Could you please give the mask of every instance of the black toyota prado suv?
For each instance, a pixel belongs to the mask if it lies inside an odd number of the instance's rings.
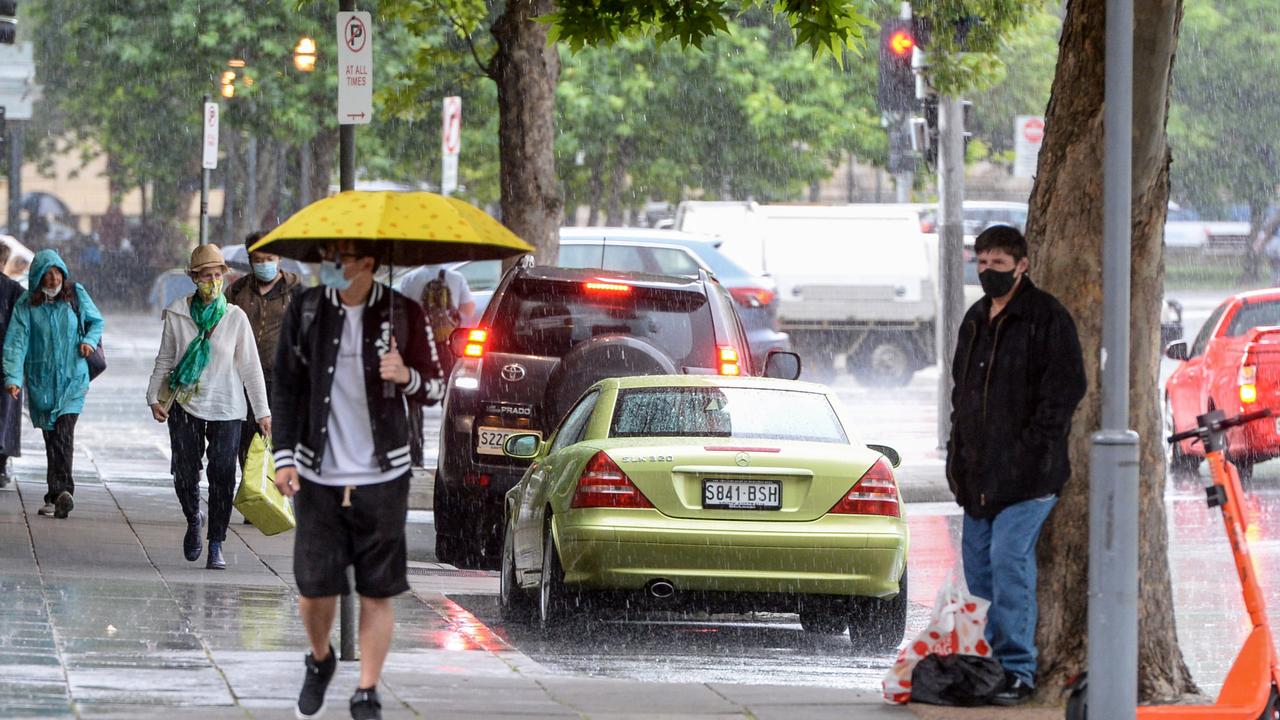
[[[434,495],[437,559],[463,567],[497,567],[502,536],[501,517],[504,495],[522,476],[528,464],[505,457],[502,443],[510,433],[534,431],[546,436],[583,392],[599,380],[612,377],[660,374],[756,374],[732,297],[718,281],[704,272],[697,278],[554,267],[520,266],[507,271],[476,329],[458,329],[451,338],[450,348],[457,359],[444,405]],[[792,353],[772,353],[766,363],[769,375],[793,378],[799,375],[799,358]]]

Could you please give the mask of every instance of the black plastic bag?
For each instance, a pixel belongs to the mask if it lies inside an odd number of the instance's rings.
[[[989,704],[989,699],[1004,687],[1005,676],[1002,666],[993,658],[970,655],[944,655],[930,654],[919,661],[912,673],[911,701],[944,706],[979,706]]]

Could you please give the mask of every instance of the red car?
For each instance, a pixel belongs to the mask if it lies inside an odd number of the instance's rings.
[[[1164,352],[1168,358],[1183,361],[1167,381],[1165,391],[1166,426],[1172,433],[1195,427],[1197,415],[1219,408],[1229,416],[1265,408],[1280,410],[1280,287],[1237,294],[1228,298],[1213,311],[1190,346],[1184,339],[1170,343]],[[1252,423],[1229,430],[1227,456],[1237,467],[1243,480],[1251,479],[1254,464],[1280,456],[1280,419]],[[1170,469],[1175,472],[1195,472],[1204,457],[1204,449],[1198,441],[1188,440],[1169,447]]]

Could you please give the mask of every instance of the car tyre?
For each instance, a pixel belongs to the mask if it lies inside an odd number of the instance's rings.
[[[516,572],[514,553],[514,534],[508,526],[503,544],[500,575],[500,610],[503,621],[509,623],[525,624],[532,620],[533,612],[533,602],[529,595],[519,584]]]
[[[539,630],[550,632],[565,624],[574,603],[564,584],[564,572],[559,559],[549,521],[544,533],[543,564],[539,586],[537,609]]]
[[[1166,458],[1169,472],[1176,478],[1198,476],[1201,458],[1186,455],[1182,452],[1181,443],[1165,443],[1166,449]],[[1166,394],[1165,401],[1165,437],[1171,435],[1176,432],[1174,423],[1172,405]]]
[[[847,609],[829,599],[819,599],[814,602],[802,605],[799,615],[799,622],[806,633],[826,635],[837,635],[843,633],[848,627]]]
[[[915,372],[915,360],[914,353],[903,338],[890,334],[878,334],[868,339],[857,353],[850,354],[846,361],[848,372],[856,378],[860,384],[870,387],[901,387],[909,383]]]
[[[855,649],[880,654],[892,652],[901,642],[905,634],[908,605],[908,576],[905,569],[899,584],[899,592],[894,598],[886,599],[858,597],[852,600],[849,617],[849,629],[851,641]]]

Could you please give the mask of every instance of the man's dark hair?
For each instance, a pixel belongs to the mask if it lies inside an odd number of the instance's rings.
[[[254,231],[247,235],[244,240],[244,244],[246,251],[254,244],[267,234],[262,231]]]
[[[1017,228],[1006,225],[994,225],[981,232],[976,238],[974,250],[976,255],[987,251],[1001,250],[1009,254],[1016,262],[1028,256],[1027,240]]]
[[[386,244],[370,240],[353,240],[353,252],[361,259],[367,257],[371,258],[375,261],[373,269],[376,273],[385,258],[383,256],[385,252]]]

